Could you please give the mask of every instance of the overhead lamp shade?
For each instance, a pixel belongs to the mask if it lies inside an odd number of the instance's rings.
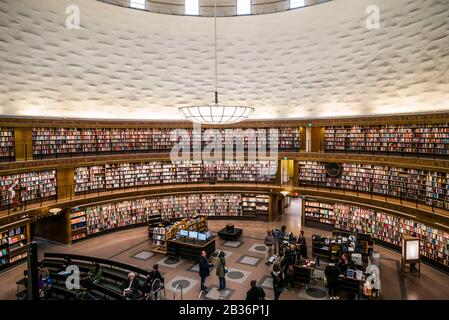
[[[179,110],[185,117],[193,122],[204,124],[228,124],[237,123],[243,121],[247,119],[252,115],[254,111],[254,107],[242,106],[230,106],[218,105],[191,106],[181,107],[180,106]]]

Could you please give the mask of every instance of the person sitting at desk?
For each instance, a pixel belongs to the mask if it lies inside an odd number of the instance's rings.
[[[132,272],[128,274],[128,278],[124,283],[123,296],[124,296],[128,299],[134,300],[137,299],[138,295],[138,288],[139,284],[138,283],[138,279],[136,279],[136,274]]]
[[[88,276],[88,278],[93,282],[91,283],[97,284],[101,282],[102,278],[102,269],[99,264],[100,263],[96,262],[93,268],[89,271]]]
[[[349,267],[349,262],[348,255],[345,253],[343,253],[341,257],[339,264],[338,262],[338,267],[340,271],[340,273],[345,274],[346,274]]]

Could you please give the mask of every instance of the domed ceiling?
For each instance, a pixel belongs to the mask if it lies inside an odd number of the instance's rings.
[[[218,18],[219,91],[221,104],[253,105],[256,110],[253,118],[299,118],[438,111],[449,110],[449,0],[336,0],[327,3],[291,11],[262,15]],[[213,18],[168,15],[128,9],[92,0],[1,0],[0,6],[0,115],[135,119],[182,119],[177,110],[178,106],[213,103]],[[80,30],[66,28],[66,7],[74,4],[80,8]],[[368,17],[366,7],[376,4],[380,10],[380,29],[368,30],[365,23]]]

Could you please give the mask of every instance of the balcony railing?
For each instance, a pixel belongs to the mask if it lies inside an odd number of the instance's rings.
[[[152,1],[145,1],[145,9],[132,5],[132,0],[96,0],[103,2],[119,6],[156,13],[176,15],[190,15],[185,13],[185,1],[181,0],[176,0],[166,1],[162,0]],[[269,0],[253,0],[251,6],[251,15],[267,14],[298,9],[332,1],[333,0],[305,0],[304,7],[290,8],[290,0],[281,0],[277,1]],[[217,16],[222,17],[237,16],[237,9],[236,0],[222,0],[217,2]],[[214,16],[214,0],[199,0],[199,12],[198,16],[207,17]]]

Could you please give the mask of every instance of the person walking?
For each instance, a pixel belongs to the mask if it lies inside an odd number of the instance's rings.
[[[220,250],[217,257],[216,274],[219,279],[219,286],[218,291],[220,291],[225,290],[226,286],[226,281],[225,277],[227,272],[227,268],[225,258],[225,254],[224,252]]]
[[[267,230],[267,235],[265,236],[264,243],[266,248],[265,259],[265,263],[268,264],[269,262],[269,260],[273,254],[273,252],[274,238],[272,233],[271,230]]]
[[[279,265],[275,264],[274,266],[273,264],[273,270],[271,274],[273,280],[274,300],[279,300],[279,298],[281,294],[284,287],[284,278]]]
[[[207,258],[207,255],[205,251],[201,251],[201,255],[199,259],[199,274],[201,281],[201,291],[203,291],[207,292],[207,288],[205,284],[206,280],[206,279],[210,274],[210,268],[211,264],[209,262]]]

